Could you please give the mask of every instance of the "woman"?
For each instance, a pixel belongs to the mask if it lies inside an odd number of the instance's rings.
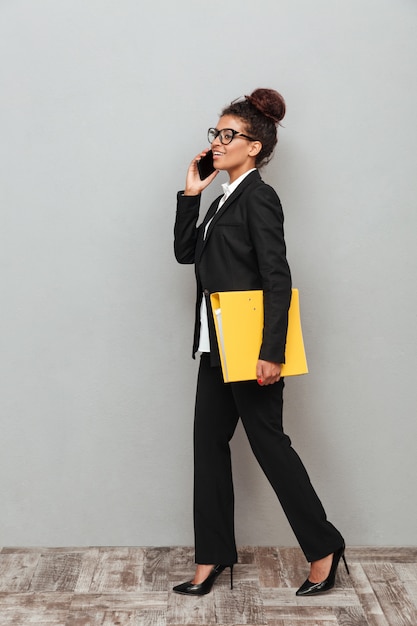
[[[179,263],[194,263],[197,282],[197,299],[193,354],[201,352],[196,396],[194,434],[194,514],[196,571],[193,579],[175,587],[174,592],[189,595],[202,595],[210,591],[215,580],[225,568],[230,568],[232,588],[233,565],[237,562],[234,528],[234,501],[229,442],[240,417],[255,456],[275,491],[310,566],[309,577],[298,590],[296,595],[309,595],[327,591],[334,586],[336,570],[345,548],[343,537],[329,521],[303,466],[282,426],[282,398],[284,382],[280,375],[284,357],[291,286],[291,278],[286,256],[281,203],[274,190],[262,181],[258,169],[270,160],[277,141],[277,126],[285,115],[285,103],[281,95],[271,89],[257,89],[252,94],[232,103],[224,109],[216,127],[208,130],[215,171],[204,180],[200,179],[197,163],[208,151],[201,152],[189,165],[184,192],[178,192],[175,228],[175,256]],[[214,291],[253,290],[264,291],[264,333],[254,382],[223,383],[209,296]],[[224,195],[213,202],[201,224],[197,226],[201,194],[222,169],[228,173],[230,183],[223,185]]]

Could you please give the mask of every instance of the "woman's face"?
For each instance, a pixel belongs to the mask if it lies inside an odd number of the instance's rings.
[[[255,168],[255,159],[261,148],[260,142],[256,141],[251,141],[242,136],[236,135],[230,143],[226,145],[222,144],[219,136],[214,139],[211,145],[213,153],[213,159],[214,167],[218,170],[224,170],[228,172],[231,182],[250,169]],[[216,127],[217,130],[231,129],[240,133],[248,134],[244,122],[240,118],[229,115],[225,115],[220,118]]]

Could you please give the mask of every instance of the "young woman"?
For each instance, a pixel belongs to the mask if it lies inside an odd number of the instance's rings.
[[[262,181],[258,169],[270,160],[277,141],[277,126],[286,113],[282,95],[271,89],[257,89],[252,94],[224,108],[216,127],[208,130],[215,171],[204,180],[200,179],[197,164],[207,151],[202,152],[194,158],[189,167],[184,191],[178,193],[174,249],[178,263],[196,264],[197,296],[193,354],[201,353],[196,396],[194,432],[194,514],[196,571],[193,580],[174,587],[174,592],[190,595],[202,595],[209,592],[218,575],[226,568],[230,568],[232,586],[233,565],[237,562],[234,528],[234,498],[229,443],[240,417],[255,456],[273,488],[310,566],[309,576],[296,595],[308,595],[327,591],[334,586],[336,570],[345,548],[343,537],[330,522],[302,464],[282,426],[282,413],[284,380],[279,376],[284,357],[292,277],[287,263],[283,227],[283,214],[279,198],[273,189]],[[264,325],[263,340],[256,368],[256,381],[223,383],[209,296],[213,291],[260,290],[264,291]],[[202,191],[212,182],[221,169],[228,173],[230,182],[223,185],[224,195],[213,202],[201,224],[197,226]]]

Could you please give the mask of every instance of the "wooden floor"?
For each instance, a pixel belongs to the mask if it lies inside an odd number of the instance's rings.
[[[49,548],[45,549],[7,548],[0,549],[0,626],[54,625],[67,626],[159,626],[236,625],[293,626],[417,626],[417,548],[350,548],[346,550],[351,576],[340,565],[336,588],[331,592],[318,597],[301,598],[295,597],[295,590],[307,576],[307,565],[297,548],[249,547],[239,550],[239,562],[234,571],[234,590],[230,590],[228,570],[220,576],[210,594],[200,598],[192,598],[171,593],[172,586],[189,579],[193,571],[193,550],[189,548],[103,548]]]

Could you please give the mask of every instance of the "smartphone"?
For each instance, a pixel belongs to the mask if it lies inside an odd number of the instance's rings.
[[[198,173],[199,171],[200,179],[203,180],[205,179],[216,170],[213,164],[213,154],[211,149],[197,162]]]

